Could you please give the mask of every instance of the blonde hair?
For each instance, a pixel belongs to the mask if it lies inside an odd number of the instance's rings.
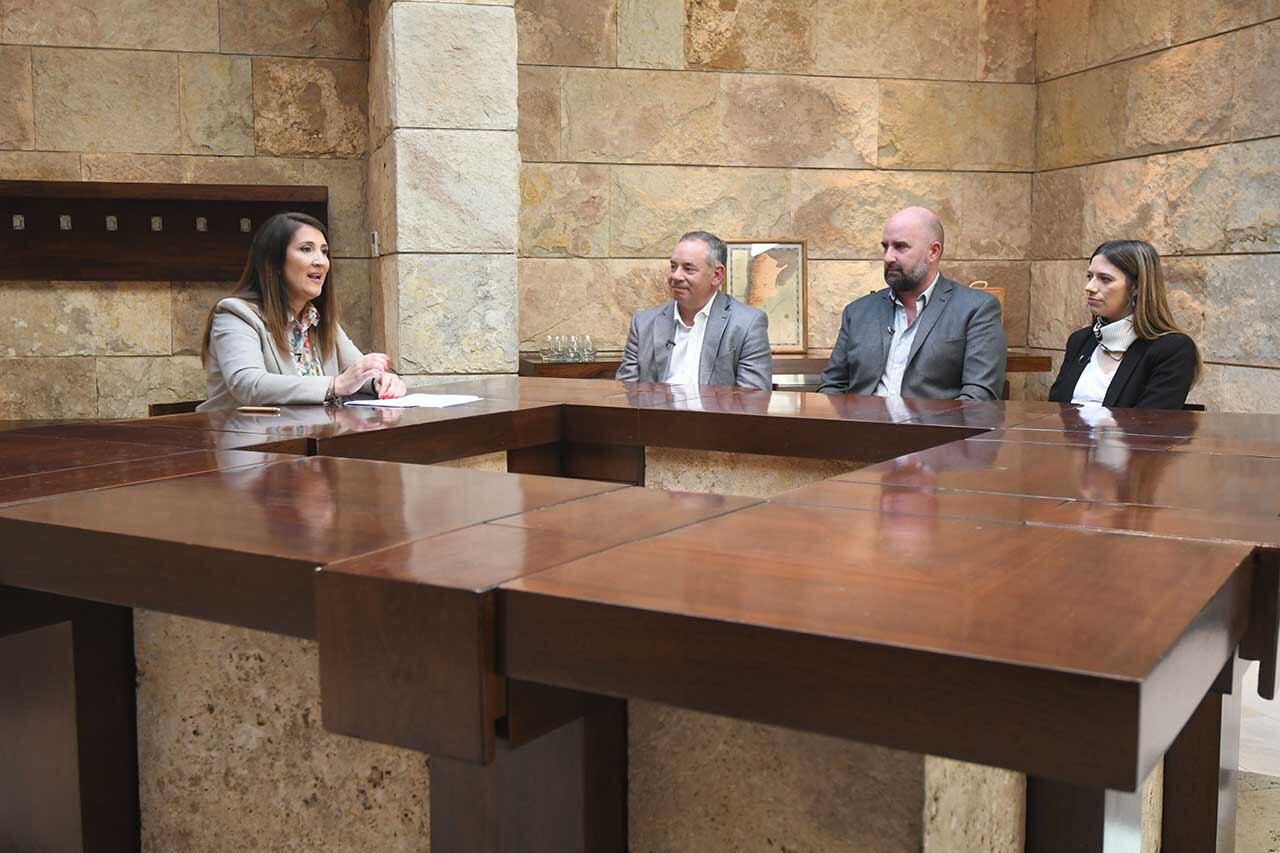
[[[1116,240],[1102,243],[1091,253],[1090,258],[1101,256],[1125,275],[1134,331],[1138,338],[1149,341],[1171,333],[1186,334],[1177,324],[1169,305],[1158,251],[1148,242],[1137,240]],[[1199,381],[1202,371],[1202,359],[1196,347],[1196,367],[1193,384]]]

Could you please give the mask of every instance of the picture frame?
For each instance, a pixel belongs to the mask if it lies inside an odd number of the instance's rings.
[[[728,259],[723,291],[745,304],[763,309],[769,318],[769,337],[772,353],[807,353],[807,240],[785,238],[781,239],[727,239]]]

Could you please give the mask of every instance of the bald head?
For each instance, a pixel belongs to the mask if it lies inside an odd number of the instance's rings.
[[[944,231],[942,223],[938,216],[930,209],[920,206],[911,206],[898,211],[891,216],[886,224],[886,231],[892,224],[918,231],[929,242],[938,242],[940,250],[944,243]]]
[[[927,208],[915,206],[903,209],[893,214],[885,224],[882,242],[885,282],[900,295],[921,293],[935,279],[942,253],[944,238],[943,226],[937,215]]]

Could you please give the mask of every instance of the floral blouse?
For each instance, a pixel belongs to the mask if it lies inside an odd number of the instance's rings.
[[[308,332],[319,323],[319,314],[314,305],[308,303],[301,316],[301,320],[295,317],[290,320],[286,330],[294,362],[299,374],[303,376],[323,376],[323,366],[313,347],[313,336]]]

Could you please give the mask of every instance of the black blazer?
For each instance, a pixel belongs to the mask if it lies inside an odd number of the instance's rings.
[[[1170,333],[1152,340],[1137,340],[1129,348],[1118,366],[1101,405],[1110,408],[1182,409],[1195,375],[1197,352],[1194,342],[1183,333]],[[1062,366],[1048,396],[1051,402],[1070,403],[1074,389],[1098,342],[1090,326],[1075,332],[1069,337]]]

